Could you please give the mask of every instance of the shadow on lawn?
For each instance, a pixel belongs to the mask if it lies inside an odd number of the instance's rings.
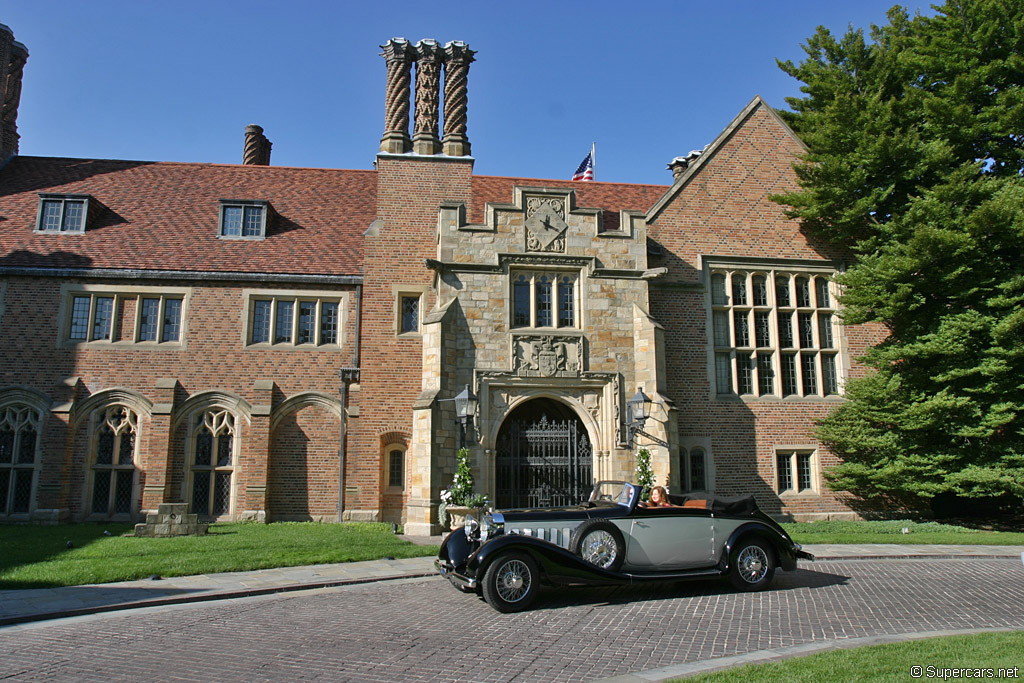
[[[29,525],[0,525],[0,576],[20,567],[54,561],[94,544],[132,531],[134,525],[121,523],[82,523],[51,526]],[[47,588],[61,585],[56,583],[6,579],[0,578],[0,590],[40,588]]]

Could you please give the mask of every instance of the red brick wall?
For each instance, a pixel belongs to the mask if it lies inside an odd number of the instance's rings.
[[[364,279],[361,390],[352,396],[360,407],[360,418],[351,421],[346,486],[359,487],[356,496],[346,496],[346,508],[377,509],[383,505],[385,519],[396,519],[405,500],[394,494],[382,495],[385,472],[382,438],[390,432],[412,434],[412,404],[421,391],[422,341],[418,336],[396,338],[393,285],[431,285],[433,273],[424,266],[425,258],[436,257],[437,223],[440,202],[444,200],[471,202],[472,160],[398,158],[382,156],[378,159],[379,232],[367,236],[364,243]],[[429,292],[421,301],[421,315],[425,316],[437,303]]]
[[[322,406],[307,406],[284,417],[273,430],[268,470],[268,518],[273,519],[320,519],[333,517],[337,514],[339,418]]]
[[[117,387],[136,392],[154,403],[161,401],[156,384],[160,378],[177,378],[178,386],[174,392],[175,419],[179,418],[183,402],[201,392],[216,391],[236,395],[253,405],[270,402],[272,408],[294,394],[312,391],[338,396],[337,369],[355,364],[357,304],[354,287],[229,284],[181,281],[162,283],[111,281],[103,283],[115,291],[123,284],[192,288],[183,324],[184,349],[152,350],[130,347],[112,348],[64,347],[57,344],[60,286],[71,281],[62,279],[13,277],[8,279],[5,314],[0,322],[0,386],[31,386],[58,403],[72,398],[72,390],[62,383],[69,377],[81,378],[74,400],[78,403],[98,391]],[[243,348],[244,289],[349,291],[343,349],[336,351],[266,349],[256,350]],[[75,517],[80,516],[88,445],[88,417],[82,417],[74,434],[69,435],[59,415],[46,415],[42,447],[43,469],[39,479],[51,488],[61,481],[61,493],[41,492],[38,507],[70,507]],[[188,420],[180,420],[170,443],[151,439],[149,420],[142,418],[139,427],[140,461],[153,468],[166,467],[168,501],[181,499],[184,478]],[[261,422],[254,418],[251,426],[241,414],[236,416],[236,439],[240,439],[237,511],[262,507],[261,501],[247,499],[246,485],[260,485],[261,469],[266,467],[266,434],[260,442],[250,430]],[[337,466],[333,475],[326,475],[314,494],[317,501],[337,499]],[[322,450],[332,449],[337,460],[337,436],[315,445],[318,459]],[[253,386],[259,380],[273,380],[273,392],[257,392]],[[134,319],[133,306],[125,306],[126,322]],[[338,434],[338,420],[335,415],[329,433]],[[326,424],[318,421],[302,426],[318,429]],[[131,338],[131,330],[123,329],[118,338]]]
[[[836,494],[823,489],[822,495],[779,498],[775,491],[775,448],[780,445],[817,445],[823,469],[839,461],[813,438],[814,423],[834,408],[835,402],[811,398],[802,400],[762,398],[756,400],[714,399],[709,364],[705,292],[700,287],[699,256],[734,256],[752,259],[783,258],[843,261],[850,253],[802,231],[799,222],[785,218],[782,208],[767,197],[796,186],[792,165],[803,148],[771,113],[761,106],[725,141],[650,225],[650,237],[664,248],[665,256],[651,259],[651,267],[666,266],[669,274],[651,285],[651,313],[665,328],[668,393],[677,407],[680,439],[710,438],[718,492],[725,494],[754,493],[765,510],[788,513],[849,511]],[[865,369],[855,361],[869,345],[881,340],[881,330],[873,325],[844,329],[852,366],[847,376],[861,376]]]

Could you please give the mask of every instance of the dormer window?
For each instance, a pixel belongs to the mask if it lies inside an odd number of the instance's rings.
[[[226,239],[264,239],[266,235],[266,229],[271,209],[268,202],[257,200],[222,200],[220,208],[219,229],[219,236]]]
[[[79,234],[84,232],[89,208],[89,195],[71,195],[39,194],[40,202],[37,221],[36,231],[46,233],[73,234]]]

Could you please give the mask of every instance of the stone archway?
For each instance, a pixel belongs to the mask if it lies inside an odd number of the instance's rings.
[[[499,508],[543,507],[578,504],[591,492],[593,481],[593,447],[583,422],[569,406],[550,398],[535,398],[519,405],[506,416],[499,430],[496,446],[495,467],[495,505]]]

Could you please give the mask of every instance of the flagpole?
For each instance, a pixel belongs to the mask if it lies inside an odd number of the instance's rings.
[[[594,178],[596,182],[596,140],[592,144],[591,156]]]

